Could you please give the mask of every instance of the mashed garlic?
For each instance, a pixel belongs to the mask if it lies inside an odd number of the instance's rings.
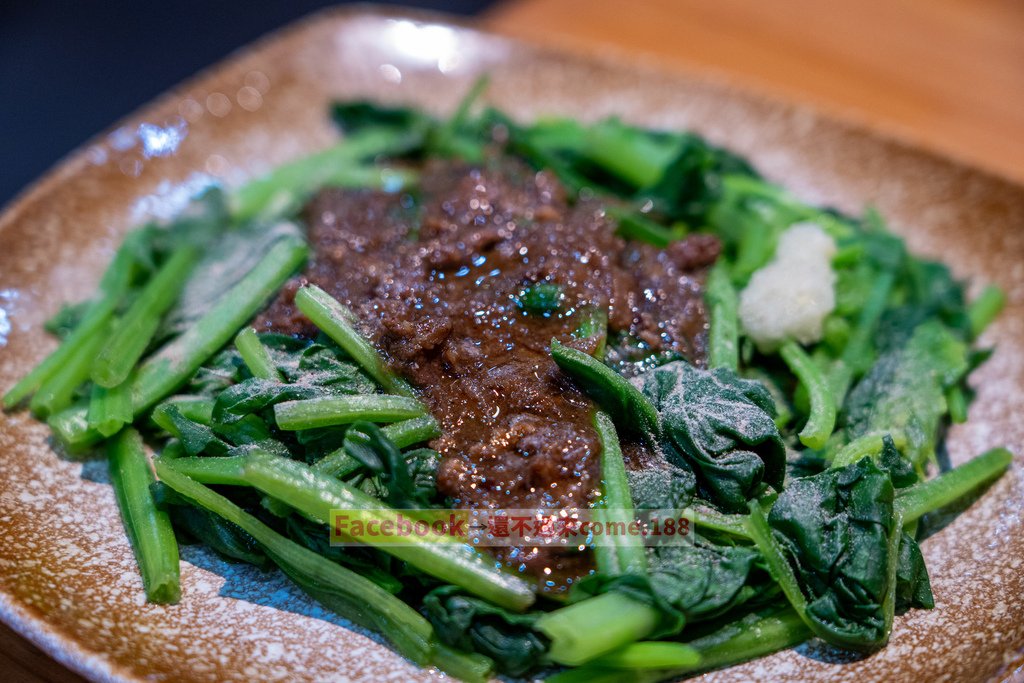
[[[823,322],[835,306],[835,278],[830,262],[836,251],[835,242],[817,225],[810,222],[796,223],[781,234],[773,260],[754,273],[747,286],[740,294],[739,317],[744,331],[761,349],[770,350],[789,338],[805,344],[820,340],[823,334]]]

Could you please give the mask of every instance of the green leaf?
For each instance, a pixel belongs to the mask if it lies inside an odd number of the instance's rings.
[[[906,344],[883,355],[851,392],[845,405],[847,434],[851,440],[870,434],[891,434],[911,462],[920,470],[929,459],[933,459],[942,419],[947,414],[946,389],[960,381],[968,369],[967,346],[938,321],[931,321],[918,326]]]
[[[896,532],[893,508],[894,490],[888,474],[867,457],[855,464],[793,481],[777,500],[768,517],[768,523],[799,584],[806,601],[805,615],[815,632],[833,644],[856,649],[870,649],[884,644],[888,638],[888,626],[884,607],[893,577],[888,576],[890,535]]]
[[[442,586],[428,593],[423,600],[423,612],[442,642],[462,650],[481,653],[494,660],[500,672],[509,676],[520,676],[535,667],[547,652],[547,637],[533,628],[537,618],[535,613],[518,614],[493,605],[483,600],[467,595],[456,586]]]
[[[731,512],[745,510],[746,501],[756,495],[763,482],[781,490],[785,471],[785,448],[773,419],[775,412],[774,401],[766,388],[758,382],[742,379],[729,369],[700,370],[681,360],[657,368],[641,376],[643,393],[659,411],[662,427],[662,439],[693,471],[704,494],[714,503]]]
[[[580,351],[552,339],[551,348],[552,357],[561,369],[571,376],[575,382],[611,416],[616,425],[624,431],[642,434],[656,433],[658,428],[658,414],[651,402],[635,387],[600,361]]]

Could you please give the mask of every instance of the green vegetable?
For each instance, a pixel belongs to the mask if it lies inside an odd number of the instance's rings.
[[[676,151],[676,156],[665,168],[656,184],[644,193],[654,199],[656,209],[690,226],[697,227],[707,224],[718,204],[724,199],[726,178],[757,178],[757,174],[745,160],[726,150],[714,146],[696,135],[682,134],[682,144]]]
[[[605,212],[617,222],[617,234],[626,239],[646,243],[660,248],[664,248],[684,236],[680,233],[667,228],[637,212],[625,210],[618,207],[608,207]]]
[[[91,375],[94,382],[103,387],[112,388],[124,382],[152,340],[158,328],[162,316],[174,303],[183,284],[195,263],[197,251],[192,245],[183,245],[174,252],[149,281],[125,313],[118,321],[93,364]]]
[[[580,668],[567,670],[545,679],[546,683],[652,683],[675,680],[682,676],[729,666],[760,657],[801,643],[813,636],[797,614],[788,608],[780,610],[776,608],[757,613],[752,613],[736,621],[730,622],[713,632],[684,644],[665,643],[680,649],[677,655],[680,659],[689,655],[689,647],[696,651],[699,661],[694,665],[652,669],[645,666],[628,669],[610,669],[599,659]],[[638,643],[628,646],[622,651],[628,654],[629,650],[645,644]]]
[[[689,645],[678,643],[652,641],[634,643],[623,648],[593,660],[590,664],[596,667],[606,667],[614,669],[687,669],[696,667],[702,661],[698,651]]]
[[[380,427],[368,422],[356,422],[345,433],[344,452],[381,479],[381,485],[385,492],[381,499],[393,507],[412,509],[429,507],[436,492],[433,480],[432,472],[418,482],[410,468],[410,464],[407,460],[408,455],[402,453],[396,445],[386,437]]]
[[[74,400],[76,391],[88,380],[91,364],[104,339],[109,327],[109,321],[90,337],[79,344],[65,361],[58,372],[51,374],[49,378],[40,385],[30,401],[30,409],[35,416],[44,419],[69,407]]]
[[[125,528],[133,546],[148,600],[152,602],[167,604],[177,603],[181,596],[178,547],[167,513],[156,507],[150,489],[154,479],[140,435],[133,429],[126,429],[110,443],[108,450],[111,478]]]
[[[204,484],[245,486],[246,482],[243,475],[243,467],[245,463],[243,454],[234,456],[214,457],[209,456],[199,457],[181,457],[170,459],[162,458],[162,463],[167,467]]]
[[[378,129],[391,129],[397,131],[404,131],[432,122],[430,118],[420,111],[409,107],[389,107],[366,101],[351,101],[332,104],[331,111],[333,122],[347,135],[354,135],[367,130]]]
[[[418,400],[402,396],[380,395],[357,395],[355,396],[323,397],[304,400],[287,401],[274,406],[274,415],[278,428],[290,431],[309,429],[347,424],[361,420],[370,420],[380,422],[391,422],[424,416],[425,410]]]
[[[408,179],[395,171],[383,176],[378,168],[359,165],[380,155],[397,155],[422,144],[425,130],[399,131],[373,127],[343,140],[335,146],[276,168],[265,176],[251,181],[234,191],[229,198],[232,216],[239,222],[260,218],[291,215],[316,190],[326,185],[354,186],[387,185],[389,179],[403,183]]]
[[[738,378],[732,371],[722,368],[710,371],[700,370],[682,361],[667,364],[641,375],[643,393],[656,408],[660,416],[664,443],[695,473],[701,489],[712,502],[728,511],[739,511],[757,494],[762,482],[781,490],[785,471],[785,449],[773,419],[775,411],[773,399],[761,383]]]
[[[708,367],[712,369],[719,368],[726,368],[736,372],[739,367],[738,348],[739,327],[738,318],[738,296],[723,265],[720,261],[709,273],[706,284],[705,297],[708,307],[709,322],[708,341]]]
[[[139,415],[187,381],[205,361],[233,337],[246,321],[254,315],[307,257],[307,245],[298,236],[286,236],[279,239],[258,264],[231,289],[222,295],[212,309],[185,332],[167,344],[140,366],[132,387],[134,414]]]
[[[551,355],[560,368],[572,377],[574,381],[610,415],[615,423],[625,431],[642,434],[656,433],[658,429],[658,415],[655,408],[636,387],[602,363],[587,354],[565,345],[553,339],[551,343]]]
[[[126,382],[110,389],[97,385],[92,386],[88,412],[88,427],[98,432],[105,437],[111,436],[119,431],[123,426],[132,422],[133,416],[130,389],[130,385]]]
[[[1012,454],[1004,448],[995,448],[933,479],[919,483],[902,491],[896,500],[896,508],[901,514],[905,524],[910,524],[926,513],[952,503],[983,484],[999,477],[1006,469],[1012,461]]]
[[[441,435],[440,427],[435,418],[429,415],[413,418],[406,420],[392,423],[382,428],[383,434],[399,448],[403,448],[435,438]]]
[[[846,430],[851,440],[869,434],[891,433],[898,444],[902,445],[905,454],[920,470],[929,459],[934,460],[940,422],[947,412],[946,390],[960,381],[968,369],[967,346],[938,321],[931,321],[918,326],[906,344],[883,355],[865,377],[851,392],[846,405]]]
[[[892,593],[895,589],[898,545],[902,532],[902,525],[893,509],[894,491],[889,476],[868,458],[855,464],[793,481],[776,501],[766,522],[758,505],[751,502],[749,522],[751,533],[790,602],[814,633],[828,642],[851,649],[872,649],[886,644],[891,626]]]
[[[99,297],[86,306],[77,325],[63,340],[59,347],[18,382],[3,396],[3,408],[9,409],[18,405],[45,384],[65,372],[69,362],[76,356],[81,356],[81,346],[96,343],[96,337],[103,337],[106,328],[130,287],[138,266],[139,252],[144,251],[143,244],[149,238],[146,230],[136,230],[127,235],[101,279]]]
[[[423,600],[423,612],[443,642],[464,651],[477,652],[491,658],[503,674],[510,676],[521,676],[533,668],[545,655],[547,648],[546,638],[533,628],[538,614],[518,614],[465,594],[457,586],[442,586],[428,593]]]
[[[285,402],[291,402],[331,396],[329,392],[313,384],[289,384],[276,381],[261,379],[255,377],[229,387],[217,395],[210,418],[220,423],[229,424],[237,422],[246,416]]]
[[[696,490],[696,478],[691,470],[667,461],[658,466],[653,464],[642,469],[627,471],[627,476],[633,504],[637,509],[660,510],[680,510],[687,507],[694,498]]]
[[[331,609],[358,623],[383,633],[403,655],[421,664],[430,663],[432,630],[428,622],[401,601],[366,579],[284,538],[220,495],[180,473],[170,463],[157,459],[155,468],[162,482],[193,502],[235,524],[255,539],[274,562],[304,590]]]
[[[539,282],[522,289],[516,299],[517,304],[526,314],[548,316],[558,311],[561,307],[564,296],[560,285],[547,282]]]
[[[601,444],[602,508],[599,512],[599,518],[608,521],[619,521],[628,523],[633,521],[633,503],[622,454],[614,424],[609,416],[602,412],[597,412],[594,421]],[[647,563],[645,549],[639,537],[627,535],[614,536],[615,545],[611,545],[611,538],[594,547],[596,563],[599,573],[611,575],[645,571]]]
[[[299,289],[295,296],[295,305],[319,328],[332,339],[347,353],[376,381],[388,392],[411,397],[413,392],[406,382],[392,373],[374,348],[353,326],[354,314],[321,289],[312,284]]]
[[[320,474],[298,463],[255,450],[246,455],[243,467],[243,477],[250,485],[323,523],[329,520],[331,510],[363,511],[370,515],[367,519],[395,519],[395,513],[375,499],[337,480]],[[380,549],[444,581],[460,586],[471,593],[506,608],[520,611],[533,603],[534,595],[532,587],[523,580],[495,569],[473,549],[446,541],[431,542],[411,544],[382,544]],[[372,542],[375,538],[365,537],[358,540]]]
[[[235,346],[245,362],[249,370],[255,378],[271,381],[280,381],[282,378],[267,349],[263,346],[255,329],[248,327],[239,332],[235,339]]]
[[[985,330],[1004,308],[1006,303],[1006,295],[999,287],[989,284],[969,306],[967,312],[972,337],[977,337]]]
[[[674,136],[658,135],[626,125],[615,119],[607,119],[588,128],[584,135],[583,155],[591,162],[634,187],[641,188],[652,186],[662,177],[666,169],[679,152],[680,140]]]
[[[650,635],[657,627],[662,617],[654,607],[619,592],[610,592],[543,614],[537,619],[535,627],[550,639],[549,658],[558,663],[573,666],[579,665]]]
[[[806,447],[818,449],[824,447],[834,428],[836,419],[836,407],[833,399],[832,388],[823,374],[801,347],[792,340],[783,344],[779,351],[780,355],[808,392],[810,400],[810,413],[806,423],[799,435],[801,441]]]

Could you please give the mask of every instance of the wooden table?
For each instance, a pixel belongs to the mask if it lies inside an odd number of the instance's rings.
[[[487,27],[533,41],[590,47],[604,45],[653,56],[671,67],[719,72],[737,81],[855,119],[955,157],[1024,182],[1024,1],[1014,0],[513,0],[496,5],[482,20]]]
[[[898,135],[1024,182],[1024,3],[1019,0],[768,0],[515,0],[497,5],[480,20],[488,28],[531,40],[588,47],[607,45],[657,58],[678,68],[715,70],[737,80],[858,119]],[[31,683],[81,680],[0,624],[0,678]]]

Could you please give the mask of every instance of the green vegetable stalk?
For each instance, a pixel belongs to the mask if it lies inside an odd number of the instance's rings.
[[[66,371],[70,360],[81,355],[82,345],[95,344],[96,337],[102,338],[109,322],[129,289],[136,266],[137,254],[144,236],[142,231],[135,231],[127,235],[101,279],[100,286],[100,297],[88,306],[80,322],[64,340],[59,347],[17,383],[3,396],[3,407],[8,410],[19,404],[35,392],[45,383]]]
[[[116,325],[93,364],[91,375],[94,382],[102,387],[111,388],[123,383],[142,356],[157,330],[163,315],[174,303],[196,261],[198,250],[189,244],[178,248],[148,282]]]
[[[551,355],[560,368],[567,373],[580,385],[582,389],[600,405],[622,429],[645,434],[652,434],[658,431],[659,419],[657,411],[638,389],[600,361],[584,353],[553,339],[551,343]]]
[[[123,426],[132,422],[133,414],[129,384],[125,382],[112,388],[105,388],[97,384],[92,387],[88,413],[88,422],[89,428],[95,430],[105,437],[111,436],[120,430]]]
[[[132,394],[135,414],[139,415],[187,381],[203,363],[232,338],[238,331],[284,283],[287,279],[306,259],[308,249],[304,241],[296,236],[285,236],[275,243],[257,265],[229,291],[225,292],[213,307],[191,327],[178,337],[174,339],[141,365],[133,383]]]
[[[235,339],[235,346],[252,375],[261,379],[280,382],[282,378],[271,357],[266,347],[260,342],[258,334],[255,329],[248,327],[239,332]]]
[[[415,610],[371,581],[281,536],[227,499],[180,472],[177,461],[169,462],[157,459],[156,468],[161,481],[196,504],[237,525],[256,540],[268,554],[297,584],[331,609],[365,626],[376,629],[385,635],[403,655],[422,665],[431,663],[433,656],[433,628]]]
[[[320,329],[333,340],[347,353],[375,380],[389,393],[412,397],[413,392],[406,382],[391,372],[372,345],[353,326],[354,314],[327,293],[315,285],[308,285],[298,290],[295,296],[295,305]]]
[[[739,367],[738,296],[725,267],[720,261],[711,270],[707,278],[705,298],[707,302],[709,311],[708,352],[708,367],[712,369],[722,367],[737,371]]]
[[[309,429],[347,424],[362,420],[368,420],[378,422],[395,422],[424,416],[425,410],[418,400],[402,396],[380,395],[356,395],[352,396],[326,397],[280,403],[274,406],[275,421],[280,429],[291,431]]]
[[[601,469],[603,493],[601,508],[595,511],[600,518],[612,521],[632,522],[633,504],[621,450],[613,422],[609,416],[602,412],[596,412],[594,421],[601,444]],[[616,575],[634,572],[642,573],[646,571],[647,560],[641,538],[624,534],[610,537],[594,547],[597,570],[603,574]],[[610,515],[620,515],[620,519]],[[614,538],[615,545],[610,544]]]
[[[896,499],[895,506],[902,516],[904,524],[911,524],[925,514],[950,504],[987,482],[997,479],[1006,469],[1012,461],[1013,455],[1004,448],[995,448],[961,465],[930,480],[925,481],[902,490]]]
[[[126,429],[109,444],[108,455],[112,482],[125,527],[134,549],[148,600],[155,603],[172,604],[177,602],[181,596],[178,547],[168,514],[157,508],[150,491],[154,478],[140,435],[133,429]]]
[[[551,641],[548,657],[554,662],[571,666],[577,666],[649,636],[656,628],[661,618],[657,609],[650,605],[635,600],[619,592],[608,592],[544,614],[536,621],[536,628],[545,634]]]
[[[825,376],[797,343],[789,340],[780,349],[780,355],[807,390],[810,398],[810,412],[807,422],[799,435],[801,442],[807,447],[817,449],[823,448],[834,428],[837,411],[831,387]]]
[[[332,510],[364,511],[368,519],[397,519],[394,512],[372,497],[336,479],[320,474],[297,462],[253,450],[243,458],[242,477],[248,484],[300,511],[307,516],[320,522],[328,523]],[[423,571],[446,582],[461,586],[469,592],[509,609],[523,610],[535,600],[533,587],[524,580],[496,569],[472,548],[446,541],[411,544],[380,544],[379,549],[409,563]],[[357,540],[373,543],[377,538],[368,536]]]

